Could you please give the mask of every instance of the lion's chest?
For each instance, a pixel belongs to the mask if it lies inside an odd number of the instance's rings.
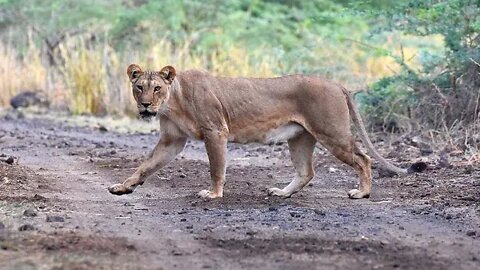
[[[290,123],[283,125],[269,128],[250,126],[249,128],[245,128],[241,130],[230,133],[229,140],[233,142],[244,143],[255,142],[269,144],[287,140],[295,137],[304,131],[304,128],[300,125],[296,123]]]

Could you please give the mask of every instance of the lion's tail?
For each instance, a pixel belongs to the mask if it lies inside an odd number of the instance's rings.
[[[349,108],[350,115],[357,129],[362,140],[366,146],[370,154],[376,159],[377,159],[384,168],[398,174],[405,174],[417,172],[420,172],[426,169],[426,163],[420,162],[415,163],[411,165],[408,169],[404,169],[394,165],[381,156],[377,151],[370,140],[364,124],[362,119],[354,102],[350,94],[347,89],[343,88],[342,89],[347,99],[347,103]]]

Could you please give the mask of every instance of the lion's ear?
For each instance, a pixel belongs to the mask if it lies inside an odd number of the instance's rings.
[[[162,68],[160,72],[160,75],[171,84],[173,81],[176,75],[176,71],[174,67],[170,66],[166,66]]]
[[[127,75],[128,75],[131,82],[135,81],[141,75],[143,71],[142,70],[139,66],[135,64],[132,64],[128,66],[127,71]]]

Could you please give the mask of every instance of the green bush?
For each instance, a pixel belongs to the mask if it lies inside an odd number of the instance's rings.
[[[437,1],[426,0],[422,1],[404,1],[387,10],[375,13],[385,19],[386,25],[381,27],[381,31],[399,30],[407,34],[423,36],[442,35],[446,52],[442,56],[425,52],[421,54],[422,69],[416,70],[409,67],[402,58],[396,58],[397,62],[403,67],[403,71],[398,75],[382,79],[371,86],[369,91],[358,96],[359,100],[373,127],[380,127],[385,128],[388,123],[403,124],[403,128],[409,127],[413,124],[423,128],[442,129],[450,129],[455,126],[467,126],[479,120],[479,95],[480,79],[478,75],[480,71],[480,45],[480,1],[460,0]]]

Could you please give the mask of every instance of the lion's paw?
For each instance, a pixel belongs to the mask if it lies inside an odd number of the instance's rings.
[[[215,198],[219,198],[223,197],[222,195],[218,194],[216,194],[208,190],[200,190],[202,191],[198,192],[198,196],[199,196],[203,198],[208,198],[212,199]]]
[[[129,194],[133,192],[133,189],[128,188],[123,185],[124,184],[118,183],[120,184],[115,184],[109,187],[108,190],[111,194],[118,195],[120,195]]]
[[[357,189],[353,189],[348,192],[348,194],[349,198],[354,199],[369,198],[369,193],[362,191],[361,191]]]
[[[291,196],[291,194],[289,194],[286,192],[278,188],[271,188],[269,189],[268,190],[268,195],[271,196],[277,196],[287,198]]]

